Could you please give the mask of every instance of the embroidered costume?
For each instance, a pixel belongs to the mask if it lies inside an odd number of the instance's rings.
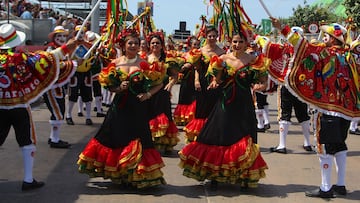
[[[110,179],[116,183],[120,183],[129,184],[137,188],[141,188],[164,184],[163,174],[160,169],[165,166],[158,151],[154,148],[149,124],[150,114],[148,101],[141,102],[137,97],[137,94],[147,92],[149,81],[147,81],[144,73],[149,69],[149,65],[144,61],[141,65],[142,70],[136,71],[128,74],[115,68],[115,64],[111,64],[102,70],[99,76],[99,82],[106,88],[113,86],[118,86],[121,82],[126,80],[130,82],[128,91],[122,93],[116,94],[103,123],[96,135],[90,141],[79,156],[78,164],[80,172],[85,173],[93,177],[102,177],[105,179]]]
[[[222,96],[217,99],[214,107],[209,116],[205,125],[195,141],[190,143],[183,148],[179,153],[181,160],[180,165],[183,169],[183,175],[201,181],[207,179],[225,183],[229,183],[233,184],[238,183],[246,187],[256,187],[259,179],[265,177],[265,170],[267,166],[260,153],[260,149],[259,145],[255,144],[257,134],[255,112],[250,87],[252,83],[256,83],[258,78],[266,73],[266,67],[264,58],[258,57],[256,62],[240,67],[231,67],[225,64],[216,56],[211,59],[209,70],[209,74],[216,75],[215,71],[224,71],[223,85],[217,89],[221,89]]]
[[[62,124],[64,119],[65,107],[65,94],[64,85],[69,82],[70,78],[72,77],[76,70],[76,63],[65,58],[60,59],[60,71],[58,79],[54,85],[44,94],[44,100],[51,114],[49,122],[51,127],[50,137],[48,141],[50,147],[57,148],[67,148],[71,146],[69,143],[60,139],[60,128]],[[66,30],[61,26],[56,26],[54,31],[49,34],[49,38],[53,41],[48,44],[47,52],[55,49],[66,43],[66,38],[68,35],[68,30]]]
[[[216,101],[221,93],[219,89],[212,89],[208,90],[207,88],[210,83],[211,79],[206,74],[210,61],[210,56],[204,55],[201,52],[201,50],[194,50],[191,57],[188,58],[187,61],[195,66],[197,66],[197,70],[199,74],[199,80],[201,87],[201,91],[198,91],[194,94],[196,95],[195,112],[194,118],[184,127],[186,142],[190,142],[194,141],[204,126],[211,111],[214,106]]]

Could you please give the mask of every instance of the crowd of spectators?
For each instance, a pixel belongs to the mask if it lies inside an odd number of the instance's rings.
[[[65,28],[71,31],[75,28],[75,26],[82,23],[82,19],[77,17],[72,14],[63,15],[58,12],[50,8],[41,7],[41,5],[37,3],[31,3],[25,0],[10,0],[10,14],[11,18],[22,19],[50,19],[52,23],[52,30],[56,25],[61,25]],[[1,4],[1,11],[0,19],[7,19],[7,5]]]

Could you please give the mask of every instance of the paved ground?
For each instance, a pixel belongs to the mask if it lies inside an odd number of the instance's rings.
[[[74,112],[74,126],[62,125],[62,139],[68,141],[74,145],[69,149],[50,149],[47,143],[50,127],[48,121],[49,113],[43,104],[33,110],[33,116],[36,123],[38,140],[34,174],[35,179],[47,182],[43,188],[28,192],[21,192],[21,183],[23,176],[21,153],[16,143],[13,130],[0,150],[1,169],[0,178],[0,203],[7,203],[11,202],[18,203],[61,203],[136,202],[159,203],[164,202],[183,203],[181,202],[202,203],[240,202],[244,203],[291,202],[360,202],[360,179],[359,175],[360,163],[360,136],[349,135],[347,143],[349,147],[346,183],[349,194],[345,197],[340,197],[330,200],[309,198],[304,195],[305,190],[316,189],[320,182],[319,162],[315,153],[306,152],[302,149],[303,137],[301,133],[301,128],[294,117],[287,141],[288,154],[269,153],[268,148],[278,144],[278,127],[276,119],[277,113],[276,95],[268,97],[270,102],[271,129],[265,133],[259,133],[259,142],[263,156],[269,167],[266,178],[261,180],[258,188],[242,191],[238,185],[220,184],[218,191],[211,191],[208,183],[201,183],[185,177],[181,175],[182,171],[177,165],[179,160],[176,152],[184,146],[183,133],[179,134],[182,140],[176,147],[172,155],[164,158],[166,166],[163,171],[168,184],[160,187],[138,191],[136,190],[123,189],[102,178],[89,178],[85,175],[77,173],[77,157],[85,145],[97,130],[103,119],[95,117],[95,113],[93,113],[94,126],[85,126],[85,118],[78,118]],[[335,184],[336,178],[334,171],[332,180]],[[176,95],[177,87],[173,93]],[[173,100],[177,101],[175,95]]]

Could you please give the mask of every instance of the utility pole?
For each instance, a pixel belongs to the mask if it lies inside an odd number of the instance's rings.
[[[101,4],[94,12],[92,17],[91,18],[91,31],[96,32],[94,33],[99,33],[100,31],[99,26],[100,10]],[[93,8],[93,7],[97,2],[98,1],[102,1],[100,0],[91,0],[91,8]]]

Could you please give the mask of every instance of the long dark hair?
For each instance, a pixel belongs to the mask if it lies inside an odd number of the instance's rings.
[[[161,54],[159,60],[160,61],[165,61],[166,57],[165,49],[165,45],[164,40],[162,36],[156,33],[152,34],[150,34],[147,41],[148,41],[148,45],[150,48],[150,43],[153,38],[155,38],[159,40],[161,44],[162,49],[161,50]]]

